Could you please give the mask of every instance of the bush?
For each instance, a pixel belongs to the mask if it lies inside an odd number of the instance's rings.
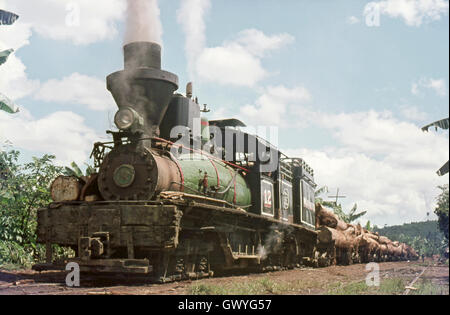
[[[39,262],[45,259],[44,250],[42,245],[37,244],[36,228],[37,224],[36,215],[36,210],[46,206],[51,200],[49,185],[58,175],[62,173],[63,169],[54,165],[53,161],[55,157],[50,155],[45,155],[41,158],[33,157],[32,162],[27,163],[22,165],[18,163],[20,152],[13,150],[9,151],[0,151],[0,265],[10,264],[28,267],[35,262]]]

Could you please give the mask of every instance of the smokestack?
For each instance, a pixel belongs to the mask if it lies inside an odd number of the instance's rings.
[[[161,47],[159,44],[151,42],[134,42],[124,46],[124,61],[125,69],[145,68],[145,67],[158,69],[161,70]]]
[[[172,96],[174,92],[178,89],[178,78],[175,74],[161,70],[161,45],[151,42],[133,42],[124,46],[124,70],[113,73],[107,77],[107,88],[112,94],[120,110],[131,109],[140,116],[143,125],[139,124],[139,128],[130,127],[132,132],[138,132],[142,134],[142,138],[147,138],[159,136],[159,126],[166,112]]]

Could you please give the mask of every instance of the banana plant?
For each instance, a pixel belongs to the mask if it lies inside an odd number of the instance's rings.
[[[12,114],[17,113],[19,110],[17,106],[7,97],[0,93],[0,111],[5,111]],[[0,25],[12,25],[19,17],[17,14],[0,9]],[[8,49],[0,52],[0,65],[4,64],[7,60],[9,56],[13,53],[14,49]]]
[[[428,132],[429,128],[434,127],[437,132],[438,127],[444,130],[448,130],[450,125],[449,121],[449,117],[444,119],[440,120],[427,125],[423,127],[422,126],[422,131],[427,132]],[[449,171],[449,161],[448,161],[436,172],[438,176],[442,176],[448,173]]]
[[[333,209],[334,213],[343,221],[347,223],[351,223],[355,221],[366,214],[367,212],[368,211],[364,211],[357,213],[356,212],[357,208],[357,204],[355,202],[355,204],[349,212],[347,215],[342,209],[342,205],[337,203],[333,201],[326,201],[321,198],[320,195],[329,191],[327,186],[324,186],[315,191],[315,201],[316,203],[320,203],[324,206]]]
[[[9,57],[14,51],[13,49],[7,49],[9,50],[1,51],[0,54],[0,65],[4,64],[8,59]]]
[[[76,162],[72,162],[71,165],[71,167],[65,167],[64,171],[64,175],[69,176],[73,176],[78,178],[87,177],[88,177],[96,172],[95,168],[94,168],[86,163],[85,164],[87,168],[86,169],[85,173],[83,173],[83,172]]]
[[[0,94],[0,110],[4,111],[11,114],[14,114],[19,112],[19,109],[17,105],[13,103],[10,99],[1,93]]]
[[[0,9],[0,25],[12,25],[19,17],[17,14]]]
[[[357,204],[355,203],[351,210],[349,212],[346,216],[347,220],[346,222],[349,223],[356,221],[358,219],[363,216],[367,213],[367,211],[363,211],[358,213],[356,213],[357,208]]]

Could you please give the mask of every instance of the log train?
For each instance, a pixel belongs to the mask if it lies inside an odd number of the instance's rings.
[[[192,85],[188,84],[185,95],[174,92],[178,89],[178,78],[175,74],[161,70],[161,46],[151,42],[134,42],[124,46],[124,69],[107,76],[107,86],[119,108],[114,120],[118,131],[107,131],[113,137],[110,143],[96,143],[92,153],[98,172],[87,177],[80,178],[60,176],[51,184],[53,203],[38,211],[37,241],[46,245],[46,263],[33,266],[36,271],[59,268],[69,261],[53,261],[52,244],[69,247],[75,252],[75,258],[68,260],[79,264],[81,271],[94,272],[145,274],[159,282],[205,277],[232,270],[259,271],[284,269],[304,265],[316,267],[378,260],[411,259],[417,256],[412,248],[340,221],[333,213],[314,203],[314,172],[303,159],[288,157],[264,139],[242,131],[243,123],[236,119],[210,120],[201,117],[202,109],[192,92]]]

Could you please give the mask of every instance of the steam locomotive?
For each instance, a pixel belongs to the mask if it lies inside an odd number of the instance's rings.
[[[47,263],[33,266],[35,270],[54,269],[68,262],[53,261],[52,244],[70,247],[75,251],[75,258],[69,260],[79,264],[81,271],[97,272],[146,274],[160,282],[205,277],[230,270],[274,270],[304,265],[327,265],[333,258],[333,243],[319,244],[314,199],[314,171],[301,158],[289,158],[267,141],[257,136],[242,131],[243,123],[236,119],[210,120],[201,117],[202,110],[197,99],[193,98],[192,85],[188,84],[185,95],[174,92],[178,89],[178,78],[175,74],[161,70],[161,46],[151,42],[134,42],[124,46],[124,69],[107,76],[107,86],[118,106],[114,121],[118,131],[107,131],[113,137],[110,143],[96,143],[92,153],[98,173],[81,178],[59,176],[50,187],[54,203],[38,211],[38,242],[46,244]]]

